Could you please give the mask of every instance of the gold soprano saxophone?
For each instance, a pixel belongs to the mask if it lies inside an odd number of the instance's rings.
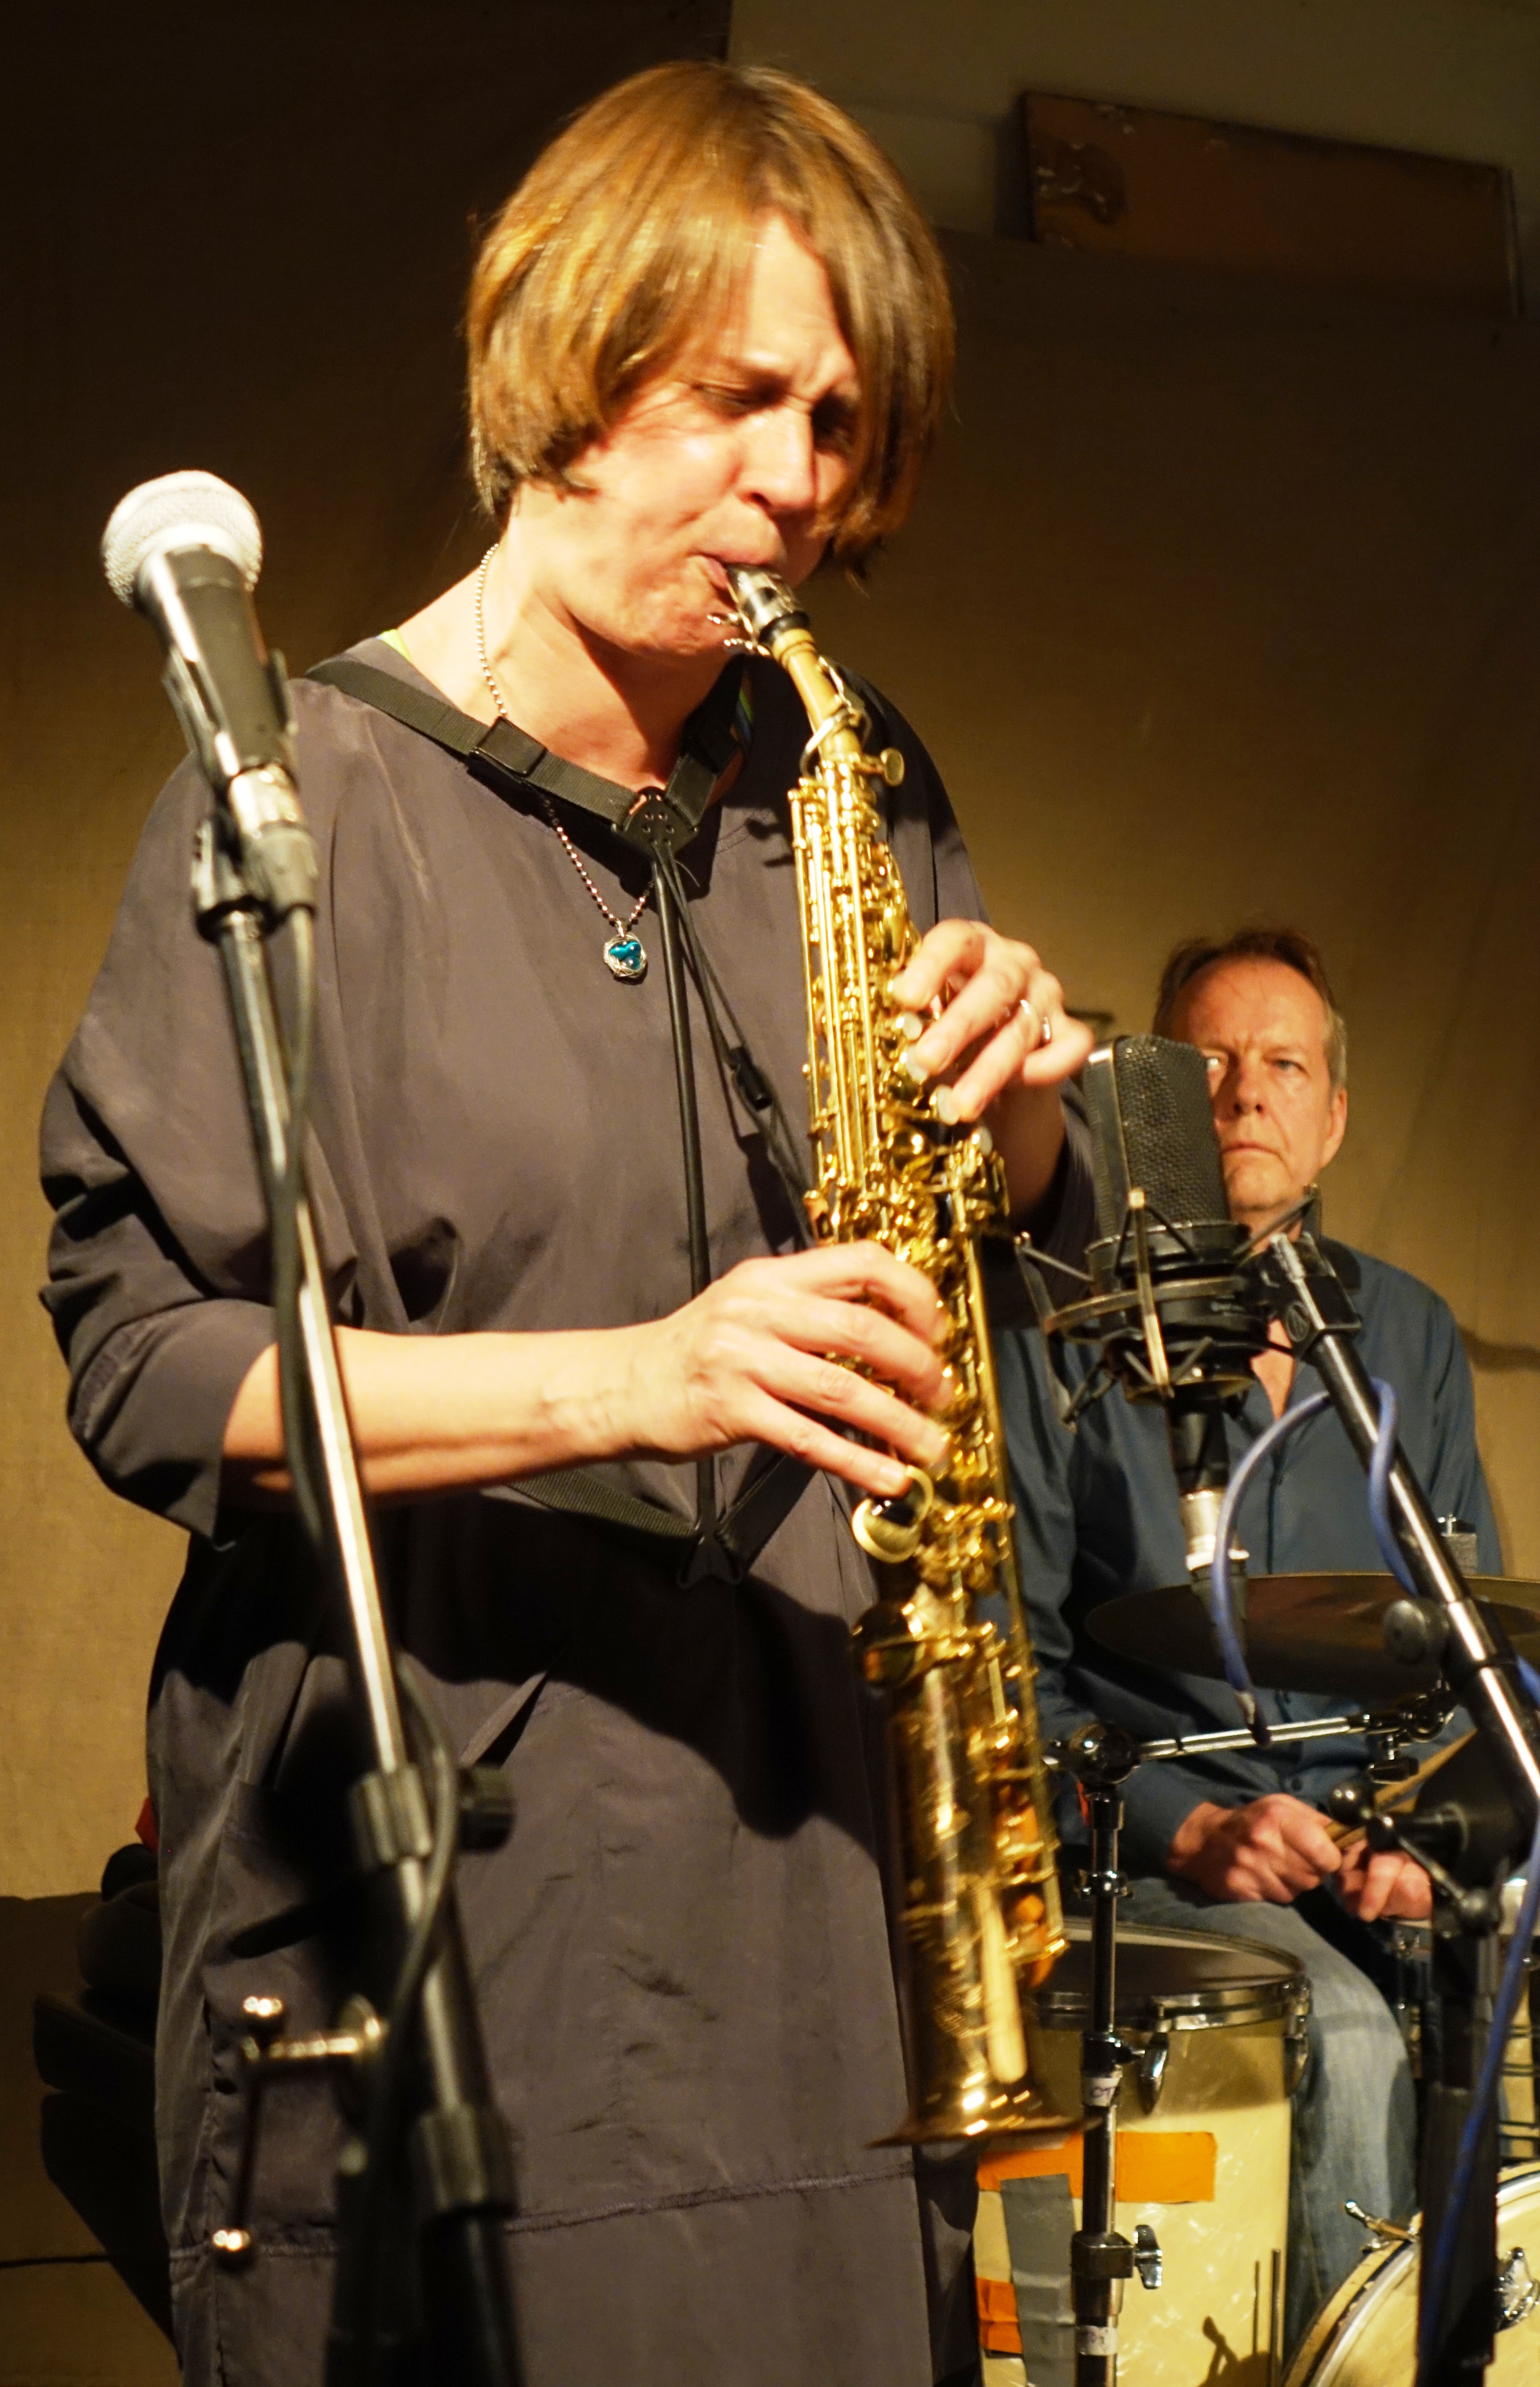
[[[820,1240],[876,1240],[928,1279],[952,1320],[945,1357],[957,1386],[945,1420],[950,1453],[934,1480],[914,1468],[906,1496],[856,1507],[852,1529],[877,1567],[881,1594],[852,1635],[863,1677],[886,1693],[900,1814],[903,1920],[909,1955],[910,2113],[888,2142],[956,2140],[1065,2125],[1030,2078],[1020,1994],[1044,1978],[1065,1943],[1054,1860],[1055,1842],[1033,1690],[1033,1666],[1016,1565],[1004,1450],[979,1264],[980,1237],[1007,1231],[1004,1169],[984,1128],[960,1128],[946,1087],[917,1088],[903,1059],[925,1023],[895,1004],[888,990],[919,942],[871,786],[902,778],[902,756],[866,751],[865,714],[818,649],[789,587],[764,570],[731,567],[727,578],[748,642],[788,670],[811,722],[800,780],[790,796],[808,1006],[811,1129],[817,1181],[807,1208]]]

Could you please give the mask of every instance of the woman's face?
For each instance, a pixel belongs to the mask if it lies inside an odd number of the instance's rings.
[[[510,530],[529,584],[544,603],[590,644],[675,660],[717,651],[725,632],[711,615],[729,610],[725,568],[730,562],[768,566],[796,585],[814,568],[827,541],[815,528],[844,480],[859,396],[856,365],[839,330],[825,268],[781,217],[768,215],[758,229],[740,305],[714,340],[682,357],[671,371],[638,392],[608,436],[589,446],[574,466],[587,490],[569,494],[528,485],[521,492]]]

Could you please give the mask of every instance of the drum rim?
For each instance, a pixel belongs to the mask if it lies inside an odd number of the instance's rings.
[[[1118,2028],[1152,2033],[1244,2027],[1300,2018],[1309,2013],[1309,1979],[1299,1959],[1265,1942],[1178,1926],[1132,1923],[1120,1927],[1120,1939],[1140,1944],[1188,1943],[1265,1959],[1273,1975],[1269,1979],[1243,1979],[1228,1986],[1213,1982],[1193,1989],[1127,1994],[1120,1981],[1115,2018]],[[1078,1991],[1054,1990],[1053,1975],[1027,1999],[1029,2012],[1041,2029],[1083,2026],[1090,1998]],[[1086,1945],[1089,1932],[1082,1918],[1075,1917],[1069,1926],[1073,1940]]]
[[[1377,2287],[1389,2287],[1419,2255],[1420,2237],[1367,2250],[1359,2263],[1319,2308],[1297,2346],[1285,2373],[1281,2387],[1310,2387],[1323,2361],[1330,2355],[1346,2352],[1367,2320],[1370,2292]],[[1540,2162],[1530,2161],[1504,2170],[1499,2182],[1498,2216],[1501,2222],[1510,2203],[1527,2187],[1540,2186]]]

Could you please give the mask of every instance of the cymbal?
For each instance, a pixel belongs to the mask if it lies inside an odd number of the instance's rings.
[[[1383,1613],[1404,1593],[1390,1573],[1322,1573],[1253,1577],[1247,1585],[1247,1622],[1243,1636],[1253,1678],[1261,1688],[1332,1694],[1375,1707],[1432,1687],[1438,1677],[1431,1665],[1403,1666],[1384,1650],[1380,1635]],[[1204,1606],[1186,1584],[1123,1596],[1093,1610],[1085,1621],[1092,1639],[1119,1655],[1165,1671],[1223,1679],[1223,1671]],[[1518,1651],[1540,1663],[1540,1584],[1504,1577],[1468,1578],[1485,1611],[1502,1623]]]

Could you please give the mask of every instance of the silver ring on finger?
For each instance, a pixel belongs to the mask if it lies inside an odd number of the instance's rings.
[[[1036,1024],[1029,1039],[1029,1050],[1036,1050],[1052,1041],[1052,1023],[1046,1015],[1041,1013],[1029,998],[1023,997],[1018,1005],[1018,1011]]]

